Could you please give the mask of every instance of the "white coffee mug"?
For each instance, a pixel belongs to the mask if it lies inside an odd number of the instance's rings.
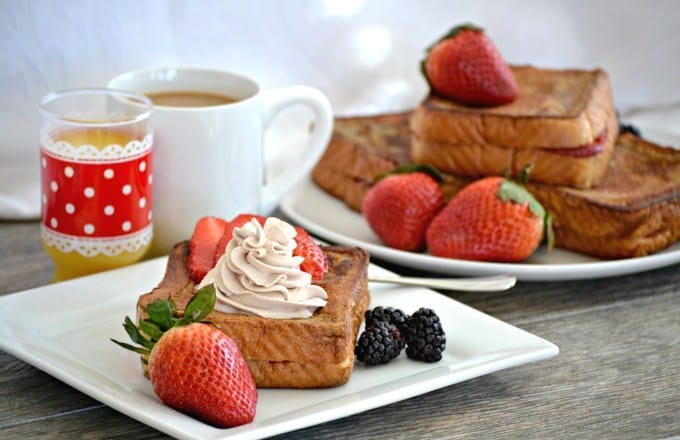
[[[160,68],[129,72],[112,79],[107,86],[147,95],[172,92],[190,92],[234,97],[236,101],[232,103],[194,107],[155,105],[149,122],[154,130],[153,193],[154,239],[150,255],[167,254],[174,243],[187,239],[191,236],[195,223],[201,216],[214,215],[228,220],[241,212],[255,213],[267,215],[273,211],[282,197],[308,173],[321,156],[331,136],[333,120],[330,104],[321,92],[311,87],[295,86],[269,91],[262,91],[256,82],[241,75],[224,71],[190,68]],[[285,159],[291,162],[276,176],[264,184],[265,156],[263,152],[264,133],[275,115],[285,108],[298,104],[308,106],[313,111],[315,118],[309,141],[300,154]]]

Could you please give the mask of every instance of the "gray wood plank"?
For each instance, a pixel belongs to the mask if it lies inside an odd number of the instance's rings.
[[[42,247],[40,240],[40,230],[38,222],[14,222],[0,221],[0,259],[3,263],[0,267],[0,295],[27,289],[47,284],[51,282],[54,266]]]
[[[75,438],[84,439],[122,439],[131,440],[154,439],[169,439],[170,437],[152,428],[128,418],[128,417],[109,408],[103,406],[80,411],[74,411],[66,412],[58,416],[48,417],[32,420],[23,423],[19,423],[0,429],[0,438],[7,440],[21,440],[37,438],[47,438],[55,440],[71,440]]]
[[[56,379],[6,353],[0,351],[0,412],[0,428],[34,419],[40,419],[74,411],[95,407],[103,405],[99,402],[85,395]]]

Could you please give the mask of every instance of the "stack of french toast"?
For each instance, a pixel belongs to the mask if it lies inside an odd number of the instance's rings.
[[[680,239],[680,150],[658,146],[630,132],[620,133],[608,74],[602,70],[559,70],[520,66],[510,66],[519,90],[517,98],[507,104],[483,107],[464,105],[431,92],[413,111],[360,117],[337,118],[331,143],[313,171],[312,176],[317,185],[355,210],[360,212],[364,195],[378,175],[408,163],[429,164],[445,173],[444,193],[449,200],[464,186],[476,179],[492,175],[509,175],[517,179],[527,166],[531,166],[528,188],[554,219],[555,246],[600,258],[613,259],[648,255],[671,245]]]

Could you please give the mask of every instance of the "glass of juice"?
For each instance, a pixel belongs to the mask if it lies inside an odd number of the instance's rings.
[[[152,153],[153,135],[147,123],[153,106],[146,97],[111,89],[74,89],[47,94],[40,102],[41,236],[43,247],[55,263],[54,281],[60,281],[138,262],[148,250],[153,236],[152,219]]]

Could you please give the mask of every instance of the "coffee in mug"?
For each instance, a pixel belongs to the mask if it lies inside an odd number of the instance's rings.
[[[125,73],[110,81],[109,86],[156,98],[157,103],[149,120],[154,130],[154,167],[153,171],[154,223],[154,241],[149,255],[167,255],[174,244],[190,238],[196,221],[203,216],[212,215],[228,220],[243,212],[266,215],[273,211],[283,196],[297,183],[307,176],[322,154],[330,139],[333,121],[331,107],[326,97],[318,90],[304,86],[294,86],[264,92],[252,78],[226,71],[190,68],[158,68]],[[313,127],[306,145],[302,145],[298,154],[290,154],[274,163],[268,161],[263,148],[264,133],[279,112],[294,105],[304,105],[314,112],[314,120],[299,121],[306,127]],[[264,169],[272,165],[280,171],[266,183]],[[215,103],[215,98],[226,100],[233,97],[233,102]],[[166,101],[161,103],[158,95],[165,95]]]
[[[176,92],[161,92],[148,94],[147,97],[157,106],[186,107],[199,107],[220,105],[229,104],[239,100],[230,96],[207,93],[202,93],[186,91],[178,91]]]

